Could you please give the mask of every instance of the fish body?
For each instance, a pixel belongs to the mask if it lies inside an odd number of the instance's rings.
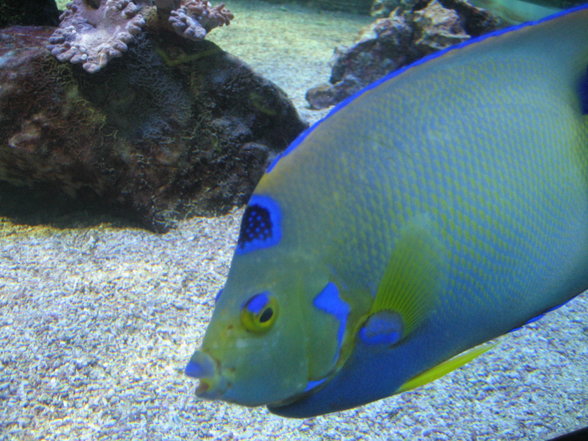
[[[583,7],[537,22],[487,36],[433,56],[377,82],[336,108],[329,116],[303,134],[263,176],[246,209],[228,280],[219,298],[201,350],[195,352],[185,373],[201,379],[197,395],[251,406],[267,404],[271,411],[284,416],[305,417],[350,408],[410,389],[450,369],[452,357],[519,326],[588,289],[588,7]]]

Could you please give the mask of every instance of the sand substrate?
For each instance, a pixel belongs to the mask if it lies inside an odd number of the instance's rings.
[[[212,310],[213,297],[225,281],[242,210],[218,219],[186,219],[174,230],[159,236],[121,220],[77,210],[43,222],[23,222],[5,213],[0,220],[0,441],[9,440],[369,440],[542,440],[588,425],[588,296],[584,294],[541,320],[500,339],[498,347],[460,370],[422,388],[345,412],[303,420],[290,420],[272,415],[264,408],[250,409],[224,403],[197,401],[194,396],[195,382],[182,373],[189,356],[200,343]],[[329,77],[328,61],[334,45],[349,42],[366,18],[263,3],[229,4],[238,18],[229,28],[214,30],[212,39],[245,60],[288,92],[305,118],[317,119],[320,115],[304,109],[303,91]]]

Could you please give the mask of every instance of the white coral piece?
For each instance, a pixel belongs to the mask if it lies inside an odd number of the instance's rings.
[[[181,6],[175,9],[170,12],[169,22],[177,33],[182,36],[191,40],[202,40],[210,30],[216,27],[229,24],[234,15],[225,8],[223,4],[213,7],[207,0],[182,0]]]
[[[69,61],[73,63],[82,63],[82,67],[89,73],[97,72],[105,66],[112,58],[119,57],[127,50],[127,46],[143,28],[145,20],[136,4],[129,0],[74,0],[67,8],[60,18],[61,22],[60,26],[50,38],[48,47],[53,55],[60,61]]]

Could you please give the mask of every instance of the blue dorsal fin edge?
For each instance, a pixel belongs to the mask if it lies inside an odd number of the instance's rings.
[[[277,155],[266,169],[266,173],[270,173],[281,159],[287,156],[299,146],[319,125],[360,96],[383,83],[404,73],[405,71],[434,59],[441,57],[450,52],[485,40],[521,29],[534,26],[538,24],[562,17],[580,10],[588,9],[588,4],[584,4],[573,8],[567,9],[540,19],[535,21],[530,21],[485,34],[439,51],[433,53],[390,73],[368,85],[362,89],[339,103],[323,118],[305,130],[283,151]],[[581,95],[582,109],[583,113],[588,113],[588,82],[583,80],[581,88]]]

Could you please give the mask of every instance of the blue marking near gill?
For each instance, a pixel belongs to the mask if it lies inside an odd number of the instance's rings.
[[[265,195],[258,195],[254,194],[251,198],[243,216],[237,247],[235,254],[244,254],[256,250],[273,246],[280,242],[281,236],[281,211],[278,203],[272,197]]]
[[[242,308],[247,308],[247,310],[253,314],[258,314],[268,305],[269,301],[268,293],[264,292],[256,295],[247,300],[244,304]]]
[[[588,114],[588,67],[586,73],[583,77],[580,83],[580,101],[582,113],[585,115]]]
[[[397,313],[392,311],[381,311],[368,318],[368,319],[359,331],[359,336],[362,341],[369,345],[383,344],[392,345],[396,343],[401,339],[403,330],[403,325],[401,316]]]
[[[220,289],[215,296],[215,300],[214,298],[215,304],[216,304],[221,296],[223,292],[223,289]]]
[[[319,386],[327,380],[327,378],[324,378],[319,380],[313,381],[309,381],[305,389],[304,388],[304,392],[307,392]]]
[[[335,359],[338,359],[344,336],[348,317],[350,310],[348,304],[339,297],[339,291],[337,287],[333,282],[329,282],[325,287],[313,300],[313,305],[317,308],[329,314],[334,315],[339,322],[339,326],[337,334],[337,351],[335,355]]]
[[[363,94],[391,79],[402,74],[406,71],[421,64],[425,63],[436,58],[441,57],[454,50],[459,49],[480,42],[489,38],[496,37],[520,29],[533,26],[552,19],[572,13],[578,10],[588,9],[588,5],[583,5],[566,10],[560,12],[541,19],[498,30],[469,40],[459,44],[431,54],[386,75],[370,84],[354,94],[339,103],[323,118],[307,129],[293,141],[287,149],[282,152],[275,158],[265,172],[267,173],[271,172],[278,162],[297,148],[320,124],[346,106],[351,102]],[[588,113],[588,98],[582,96],[583,109],[583,113]]]

